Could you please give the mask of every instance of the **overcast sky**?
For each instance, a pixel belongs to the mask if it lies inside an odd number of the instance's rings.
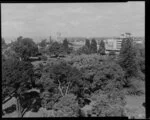
[[[2,17],[2,37],[7,38],[12,38],[20,36],[26,37],[30,37],[34,39],[39,38],[39,39],[44,38],[48,38],[51,34],[52,36],[56,35],[56,32],[61,32],[62,36],[70,36],[75,37],[73,36],[89,37],[118,36],[122,33],[127,32],[131,32],[135,36],[144,36],[145,32],[145,2],[128,2],[124,3],[35,3],[29,4],[25,3],[15,4],[14,3],[8,4],[1,4],[2,11],[1,9]]]

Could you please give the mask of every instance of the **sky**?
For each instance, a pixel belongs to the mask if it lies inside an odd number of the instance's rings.
[[[35,41],[44,38],[48,38],[50,35],[55,37],[57,32],[60,32],[62,37],[106,37],[119,36],[123,33],[128,32],[132,33],[132,35],[137,36],[145,36],[145,2],[123,2],[125,3],[119,2],[121,3],[2,3],[1,5],[2,37],[4,37],[7,43],[11,40],[20,36],[33,38]]]

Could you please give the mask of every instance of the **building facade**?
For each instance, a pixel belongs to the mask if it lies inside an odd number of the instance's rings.
[[[121,48],[122,38],[114,38],[112,39],[108,39],[104,40],[105,44],[105,51],[106,49],[105,53],[108,54],[109,54],[110,51],[115,51],[116,53],[120,53],[119,52]]]

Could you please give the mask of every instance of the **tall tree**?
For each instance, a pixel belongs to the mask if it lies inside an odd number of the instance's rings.
[[[3,50],[2,54],[4,55],[6,59],[19,59],[19,57],[15,51],[14,50],[13,51],[11,47],[7,47],[7,48]]]
[[[2,40],[1,44],[2,42],[2,45],[6,45],[4,38],[0,39]]]
[[[7,45],[4,38],[1,38],[1,41],[2,49],[6,48]]]
[[[98,51],[101,55],[105,55],[105,43],[102,39],[99,45],[99,50]]]
[[[54,55],[57,57],[60,55],[64,55],[65,53],[65,51],[63,45],[57,42],[53,42],[55,43],[51,43],[53,44],[49,47],[48,52],[49,50],[49,54]]]
[[[86,39],[85,46],[88,46],[86,47],[90,48],[90,40],[88,39]]]
[[[30,38],[28,38],[18,37],[17,40],[17,42],[16,40],[13,44],[12,42],[13,46],[12,44],[12,49],[17,53],[20,58],[20,60],[25,60],[29,57],[34,56],[38,53],[38,48],[34,41]]]
[[[137,66],[136,52],[133,45],[133,39],[130,37],[126,38],[124,38],[122,42],[121,47],[119,58],[119,62],[121,67],[123,68],[126,73],[125,74],[127,78],[129,77],[136,76],[137,74],[138,67]]]
[[[63,41],[63,46],[66,53],[70,52],[69,51],[69,43],[67,39],[65,38]]]
[[[47,43],[45,38],[44,40],[42,40],[39,44],[39,46],[44,47],[46,47]]]
[[[90,40],[88,39],[86,39],[85,46],[87,49],[87,53],[90,54]]]
[[[11,59],[7,59],[7,60],[2,61],[2,92],[3,99],[4,101],[7,96],[13,97],[14,96],[17,100],[17,108],[19,117],[22,117],[22,112],[20,101],[20,95],[26,91],[26,90],[30,89],[31,86],[32,88],[33,74],[33,67],[31,63],[16,60]]]
[[[69,43],[67,39],[65,38],[63,41],[63,45],[67,50],[69,47]]]
[[[93,53],[97,53],[97,43],[95,39],[92,39],[90,49],[92,54]]]
[[[60,112],[57,112],[56,117],[78,117],[79,115],[79,107],[78,103],[77,98],[74,94],[69,94],[61,98],[59,102],[54,105],[54,110],[58,111],[57,110]]]
[[[58,88],[57,89],[61,95],[62,96],[69,94],[70,92],[75,93],[78,91],[78,85],[80,85],[81,75],[79,70],[74,67],[71,66],[64,62],[59,62],[61,63],[56,63],[58,64],[51,65],[46,69],[41,78],[42,79],[41,81],[44,86],[45,86],[44,89],[50,89],[56,87],[54,88]],[[47,84],[48,86],[46,87],[45,85]]]

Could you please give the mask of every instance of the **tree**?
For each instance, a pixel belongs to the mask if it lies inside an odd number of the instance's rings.
[[[134,46],[134,48],[136,52],[136,57],[138,70],[137,77],[139,77],[140,80],[145,80],[145,48],[143,44],[139,44],[137,42]]]
[[[36,44],[35,44],[31,38],[27,38],[19,37],[18,36],[17,41],[14,42],[12,46],[12,49],[17,53],[20,58],[20,60],[28,60],[26,59],[32,56],[35,56],[38,52],[38,48]]]
[[[88,39],[86,39],[85,47],[86,45],[89,49],[90,47],[90,40]]]
[[[2,50],[4,47],[5,49],[7,45],[4,38],[1,38],[2,42],[1,40]]]
[[[90,46],[90,40],[88,39],[86,39],[85,46],[87,48],[86,53],[89,54],[90,54],[90,48],[91,44]]]
[[[73,50],[72,43],[69,43],[67,39],[65,38],[63,42],[64,52],[68,54],[71,54],[69,53],[73,52]],[[71,45],[71,47],[68,46]]]
[[[21,114],[22,108],[21,110],[20,98],[21,94],[22,94],[27,90],[31,88],[32,88],[33,78],[33,67],[31,63],[16,60],[10,59],[6,59],[8,60],[3,61],[2,66],[2,89],[3,87],[2,92],[3,100],[8,96],[12,97],[13,95],[17,100],[17,108],[19,116],[19,117],[23,116]]]
[[[4,49],[2,53],[5,57],[5,59],[19,59],[19,57],[15,51],[10,47],[6,47],[8,48]]]
[[[105,55],[105,44],[103,40],[102,39],[99,45],[99,49],[98,51],[101,55]]]
[[[125,74],[126,78],[134,76],[138,75],[137,74],[138,69],[137,65],[136,52],[133,45],[133,40],[130,36],[129,38],[124,38],[121,45],[121,48],[119,56],[119,63],[121,67],[122,67],[125,72]]]
[[[69,43],[67,39],[64,39],[63,44],[64,47],[67,51],[69,48]]]
[[[79,106],[77,101],[77,97],[76,96],[72,94],[67,94],[69,95],[66,95],[60,99],[60,101],[54,105],[54,110],[57,111],[58,111],[56,115],[58,117],[78,117],[79,115]]]
[[[95,72],[93,77],[93,81],[91,85],[92,91],[102,90],[105,91],[109,91],[109,92],[114,89],[118,89],[121,90],[124,84],[124,72],[121,67],[117,64],[113,62],[112,62],[108,61],[110,62],[105,62],[101,65],[99,65],[95,66],[96,72]]]
[[[45,75],[46,79],[44,79],[40,78],[42,79],[41,81],[43,80],[43,83],[45,80],[45,84],[48,85],[48,89],[52,88],[52,86],[58,90],[61,96],[63,96],[69,93],[76,93],[78,91],[79,87],[81,84],[81,74],[79,70],[74,67],[71,66],[64,62],[59,62],[61,63],[57,63],[53,65],[51,65],[45,69],[45,71],[42,76],[44,77]],[[46,89],[46,87],[43,88]],[[49,86],[48,84],[49,82]]]
[[[132,34],[127,32],[125,33],[126,37],[131,37]]]
[[[57,42],[56,42],[52,43],[52,44],[49,48],[49,54],[51,55],[55,55],[57,57],[61,55],[64,55],[65,53],[65,51],[63,45]]]
[[[58,86],[58,88],[62,96],[63,96],[69,93],[70,92],[76,93],[78,90],[78,86],[80,85],[81,77],[80,71],[75,68],[76,67],[70,67],[72,66],[68,65],[64,62],[57,64],[51,67],[50,72],[51,79],[52,77],[54,80],[54,84],[55,82]]]
[[[48,109],[52,109],[54,104],[58,101],[59,98],[69,94],[71,93],[75,94],[79,94],[78,93],[80,89],[80,86],[82,86],[81,75],[80,71],[73,67],[67,64],[63,61],[61,62],[59,62],[52,65],[51,64],[46,66],[44,69],[44,70],[40,79],[36,81],[36,85],[41,89],[41,92],[42,106],[47,108]],[[44,97],[45,96],[47,97]]]
[[[49,71],[48,70],[47,72],[47,68],[43,68],[46,69],[46,71],[43,71],[42,69],[42,73],[41,78],[37,79],[36,84],[40,90],[41,91],[40,95],[41,101],[41,105],[43,108],[52,109],[53,106],[58,100],[61,96],[58,89],[57,88],[57,84],[55,84],[53,79],[51,79],[49,75]]]
[[[90,49],[92,54],[93,53],[97,53],[97,43],[95,39],[92,39]]]
[[[110,51],[109,54],[111,56],[115,56],[116,55],[115,51]]]
[[[125,104],[126,106],[125,97],[125,96],[123,92],[116,90],[114,90],[108,93],[94,94],[91,99],[93,99],[94,104],[92,106],[92,110],[90,111],[90,115],[93,116],[93,115],[99,117],[104,117],[108,116],[106,117],[116,116],[120,117],[125,116],[124,109]]]
[[[42,48],[46,47],[47,43],[45,38],[44,40],[42,40],[39,44],[39,46],[44,47]]]
[[[86,46],[83,46],[77,50],[77,54],[80,54],[78,55],[83,54],[89,54],[90,53],[90,49]]]

